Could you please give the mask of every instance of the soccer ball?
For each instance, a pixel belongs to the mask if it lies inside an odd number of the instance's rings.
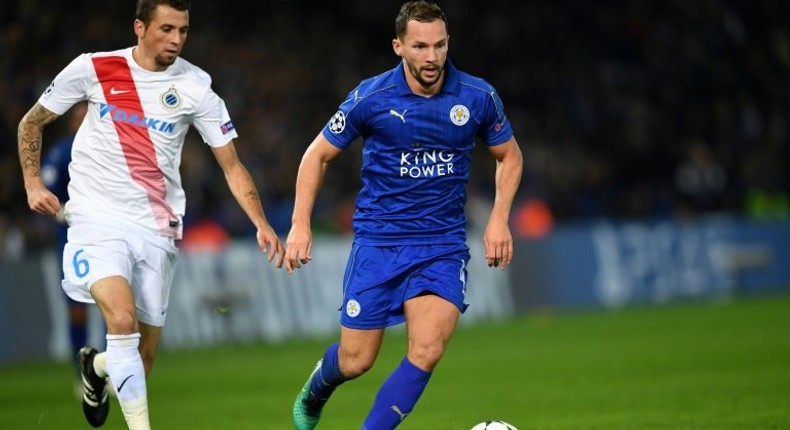
[[[503,421],[497,420],[495,421],[485,421],[477,424],[470,430],[519,430],[515,426]]]

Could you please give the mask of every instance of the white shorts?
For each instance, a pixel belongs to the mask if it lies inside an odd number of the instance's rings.
[[[63,268],[64,278],[61,285],[69,297],[80,302],[95,303],[90,293],[91,286],[97,281],[110,276],[123,276],[130,285],[135,298],[138,321],[154,326],[163,327],[166,318],[170,289],[175,271],[179,251],[172,238],[155,235],[129,225],[107,226],[81,217],[71,216],[69,220],[68,239],[63,252]]]

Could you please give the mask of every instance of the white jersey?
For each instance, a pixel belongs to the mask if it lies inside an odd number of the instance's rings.
[[[69,200],[66,205],[66,213],[109,222],[132,223],[164,236],[180,239],[182,234],[182,220],[185,209],[185,196],[179,170],[183,145],[190,125],[194,126],[207,144],[213,147],[223,146],[238,136],[224,102],[211,88],[211,77],[204,71],[180,57],[164,71],[154,72],[142,69],[132,57],[133,47],[116,51],[82,54],[62,70],[39,99],[41,105],[60,116],[77,102],[88,100],[88,112],[75,137],[70,166]]]

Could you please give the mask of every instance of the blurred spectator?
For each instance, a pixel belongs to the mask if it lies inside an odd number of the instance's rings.
[[[689,144],[686,156],[681,162],[675,173],[675,180],[682,208],[692,213],[701,213],[721,210],[727,179],[726,173],[723,167],[714,157],[710,150],[703,142],[694,141]]]
[[[790,220],[790,194],[786,189],[787,175],[786,170],[780,170],[780,166],[770,153],[760,153],[754,152],[743,160],[744,179],[746,184],[745,197],[745,211],[750,217],[760,220]]]
[[[551,231],[554,221],[550,210],[543,200],[536,198],[530,198],[518,205],[515,210],[515,216],[513,220],[515,228],[516,237],[523,239],[538,239],[546,237]]]
[[[215,253],[224,251],[229,241],[229,235],[220,223],[210,218],[204,218],[185,227],[182,240],[179,243],[179,247],[187,253],[195,253],[206,252]]]

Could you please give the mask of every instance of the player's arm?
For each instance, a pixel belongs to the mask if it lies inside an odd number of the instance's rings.
[[[43,128],[60,116],[43,107],[40,103],[36,103],[24,116],[18,126],[18,151],[29,208],[35,212],[48,215],[55,216],[60,209],[60,203],[57,197],[47,189],[41,176],[41,160],[43,133]]]
[[[483,238],[488,266],[504,268],[511,263],[513,255],[513,241],[509,226],[509,217],[516,192],[520,183],[523,166],[522,153],[514,137],[511,137],[508,141],[502,144],[488,147],[491,153],[497,161],[495,183],[496,191],[495,198]]]
[[[311,260],[312,235],[311,230],[311,217],[314,205],[325,175],[329,162],[339,154],[342,150],[329,142],[320,132],[303,155],[297,174],[294,208],[292,218],[292,226],[286,241],[286,256],[285,263],[287,271],[291,273]]]
[[[267,220],[255,185],[250,174],[239,159],[232,140],[228,144],[218,147],[213,147],[212,150],[224,174],[229,187],[234,197],[257,229],[257,239],[259,246],[264,253],[268,253],[268,261],[273,261],[276,255],[276,268],[282,267],[284,255],[284,248],[280,240]]]

